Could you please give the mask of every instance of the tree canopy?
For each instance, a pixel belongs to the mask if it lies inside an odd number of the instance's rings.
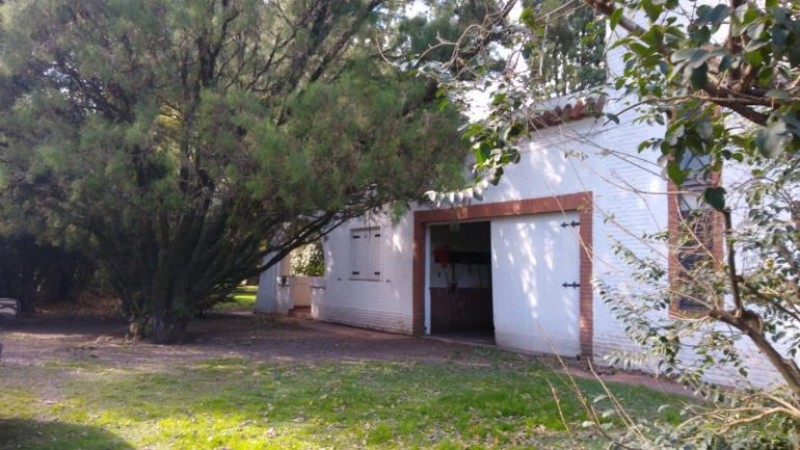
[[[394,9],[380,1],[242,0],[90,0],[78,3],[38,0],[3,3],[0,67],[2,213],[53,240],[79,239],[104,268],[132,323],[132,334],[165,343],[178,340],[192,316],[229,292],[237,283],[264,268],[263,259],[269,253],[273,264],[294,248],[319,238],[344,221],[394,201],[411,201],[431,187],[444,186],[458,177],[464,153],[456,128],[457,112],[433,108],[435,83],[415,78],[380,64],[374,41],[392,20]]]

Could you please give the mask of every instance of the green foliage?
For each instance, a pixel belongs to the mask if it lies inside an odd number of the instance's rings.
[[[692,263],[670,275],[663,256],[654,259],[619,248],[620,257],[630,265],[630,276],[640,286],[598,286],[612,311],[623,321],[630,336],[647,351],[644,355],[620,355],[619,361],[629,365],[655,360],[660,370],[712,396],[711,408],[697,411],[679,429],[655,431],[665,439],[652,444],[632,425],[630,438],[668,449],[687,442],[692,448],[791,448],[800,440],[800,369],[796,355],[800,344],[800,255],[797,230],[800,225],[798,170],[800,155],[800,9],[795,1],[709,3],[672,0],[586,0],[582,3],[603,16],[608,27],[618,35],[611,47],[622,53],[623,71],[611,83],[625,104],[624,112],[638,115],[634,121],[663,127],[665,135],[639,143],[639,151],[654,151],[664,166],[665,177],[680,187],[704,182],[698,197],[708,206],[702,213],[718,221],[711,233],[725,232],[724,253],[698,237],[692,225],[702,218],[688,216],[675,233],[652,236],[658,249],[666,246],[674,256],[692,246]],[[493,92],[488,118],[464,128],[473,145],[479,174],[496,183],[506,165],[519,160],[518,141],[529,137],[530,117],[549,93],[528,74],[509,71],[485,83]],[[523,29],[506,20],[497,32],[484,31],[512,48],[521,43],[534,61],[537,50],[547,57],[581,58],[583,40],[572,54],[547,43],[545,30],[553,30],[565,42],[586,28],[548,13],[562,6],[524,1]],[[772,392],[765,390],[722,392],[701,382],[710,370],[724,365],[746,377],[751,369],[747,351],[762,353],[785,384]],[[751,174],[751,179],[723,186],[719,182],[729,168]],[[670,308],[683,301],[698,306],[694,314],[670,315]],[[476,87],[472,77],[452,81],[454,95]],[[553,68],[555,74],[572,73],[567,64]],[[607,119],[618,124],[620,115],[608,112]],[[742,223],[734,229],[733,215],[738,213]],[[703,162],[698,166],[683,163],[692,158]],[[556,94],[568,92],[556,83]],[[475,59],[477,67],[485,67],[483,60]]]
[[[625,71],[615,82],[616,86],[638,97],[648,105],[642,112],[642,118],[658,119],[662,124],[667,117],[670,123],[665,138],[652,141],[647,145],[678,162],[685,152],[712,156],[712,162],[706,170],[718,170],[724,162],[740,162],[746,157],[775,158],[785,152],[793,154],[799,151],[800,123],[797,118],[800,87],[795,81],[800,77],[799,61],[800,25],[797,6],[790,2],[768,2],[766,9],[749,2],[733,7],[725,4],[699,5],[686,17],[676,2],[621,1],[611,16],[623,16],[640,7],[646,10],[649,21],[646,26],[626,26],[627,36],[617,41],[614,46],[624,48]],[[673,169],[668,175],[679,184],[687,174]],[[714,206],[720,211],[725,207],[717,201]],[[719,32],[723,26],[729,27],[727,33]]]
[[[441,105],[453,103],[465,109],[470,107],[470,96],[478,91],[491,93],[486,116],[464,127],[464,137],[469,140],[475,160],[472,182],[465,189],[444,193],[431,191],[428,196],[436,203],[458,203],[465,198],[480,198],[488,184],[497,184],[503,173],[503,167],[519,160],[518,140],[529,136],[529,130],[538,126],[530,119],[539,113],[543,102],[570,94],[591,95],[604,84],[607,78],[605,55],[606,26],[603,20],[599,20],[594,9],[580,3],[543,0],[522,1],[522,11],[519,17],[514,16],[516,1],[486,6],[484,15],[473,16],[473,23],[456,39],[441,39],[442,45],[421,54],[411,53],[420,71],[442,83]],[[590,115],[597,112],[586,106]],[[553,106],[544,105],[546,111]]]
[[[487,45],[486,36],[498,30],[487,30],[475,25],[479,23],[486,25],[496,22],[503,13],[499,2],[492,0],[421,0],[417,5],[424,5],[425,9],[416,16],[400,21],[395,38],[389,42],[386,51],[388,55],[401,64],[424,72],[435,71],[447,79],[452,80],[453,76],[478,80],[488,71],[502,70],[502,62]],[[471,64],[472,59],[481,60],[481,65]]]
[[[323,249],[320,242],[316,242],[306,246],[295,250],[291,256],[291,273],[295,275],[317,277],[323,276],[325,272],[325,262]]]
[[[798,119],[798,61],[796,44],[800,38],[797,6],[789,2],[768,2],[765,9],[752,2],[698,6],[685,17],[677,2],[625,1],[605,10],[611,23],[628,33],[614,45],[624,49],[625,72],[615,81],[616,87],[640,100],[639,120],[667,125],[664,137],[641,143],[640,150],[653,149],[661,154],[666,166],[666,175],[679,186],[696,176],[708,180],[727,167],[750,172],[752,179],[723,188],[710,182],[700,198],[725,217],[727,259],[717,260],[711,248],[702,244],[698,251],[705,256],[689,267],[682,267],[680,277],[667,280],[665,268],[649,269],[660,264],[619,249],[644,289],[636,289],[635,298],[611,286],[601,286],[602,295],[633,338],[659,362],[659,368],[711,397],[712,405],[695,413],[678,432],[677,442],[691,442],[700,448],[792,448],[796,443],[800,421],[798,398],[800,383],[796,354],[800,339],[800,299],[795,281],[798,276],[797,194],[800,180],[794,174],[800,155]],[[785,384],[773,390],[723,392],[701,382],[708,370],[726,367],[737,372],[746,380],[752,369],[748,353],[756,349],[765,357]],[[685,224],[667,241],[671,252],[680,252],[686,242],[697,238]],[[666,308],[684,298],[701,307],[693,315],[666,316]],[[647,24],[640,26],[624,18],[640,7],[646,12]],[[691,156],[703,156],[707,162],[703,167],[685,167],[680,162]],[[746,214],[738,228],[732,228],[732,207]]]
[[[782,359],[771,361],[775,369],[782,370],[777,361],[790,367],[800,345],[800,324],[795,313],[799,300],[794,280],[798,278],[797,227],[777,212],[783,209],[780,190],[800,188],[796,182],[789,183],[784,179],[773,184],[772,179],[756,179],[745,188],[751,197],[760,197],[759,202],[749,204],[751,217],[741,229],[732,235],[742,260],[752,262],[738,268],[737,274],[744,311],[739,322],[729,310],[733,284],[730,279],[730,267],[708,256],[690,268],[681,269],[680,279],[670,278],[663,258],[638,255],[622,246],[616,246],[617,254],[628,266],[635,286],[616,286],[598,280],[596,287],[610,310],[625,327],[626,334],[645,350],[641,352],[614,352],[609,363],[629,368],[653,364],[664,375],[683,384],[708,401],[705,405],[693,405],[683,413],[685,418],[680,427],[656,427],[649,431],[659,438],[652,442],[633,435],[626,437],[645,447],[648,442],[658,448],[671,448],[678,443],[704,449],[729,448],[761,448],[792,449],[800,426],[800,421],[793,413],[797,400],[790,382],[765,389],[750,383],[748,378],[757,367],[752,366],[755,351],[774,351]],[[647,243],[659,246],[667,244],[673,253],[696,237],[682,225],[678,237],[661,234],[644,237]],[[736,383],[736,389],[721,388],[705,381],[708,374],[715,371],[739,374],[739,379],[728,377],[728,383]],[[675,308],[687,298],[695,308],[687,311]],[[708,255],[708,247],[700,250]]]
[[[581,3],[573,4],[549,0],[528,0],[523,2],[525,7],[519,20],[527,27],[527,34],[522,40],[526,61],[531,72],[530,89],[538,91],[536,95],[557,97],[599,86],[607,80],[607,70],[605,60],[605,21],[597,19],[595,10]]]
[[[614,84],[640,102],[638,120],[665,125],[665,136],[641,143],[640,150],[657,150],[666,166],[666,174],[678,187],[696,177],[709,180],[700,198],[719,214],[725,230],[725,256],[721,261],[707,243],[698,247],[701,258],[667,281],[664,269],[645,270],[650,263],[620,248],[621,253],[645,288],[634,299],[611,286],[601,286],[606,301],[626,325],[630,335],[658,360],[661,369],[713,396],[714,406],[686,423],[681,442],[692,441],[701,448],[792,448],[800,435],[800,371],[796,354],[800,341],[800,293],[796,281],[800,275],[800,260],[798,227],[800,180],[795,174],[800,158],[800,87],[800,52],[800,9],[792,2],[769,1],[765,5],[749,2],[697,6],[687,12],[675,1],[659,2],[644,0],[623,2],[601,8],[615,27],[621,27],[627,35],[614,44],[624,50],[625,70]],[[767,359],[784,384],[773,390],[720,392],[700,382],[709,370],[728,365],[746,379],[752,369],[747,353],[756,350]],[[667,240],[671,252],[680,253],[688,241],[698,241],[687,221]],[[668,317],[659,312],[684,298],[701,307],[693,314]],[[712,180],[728,169],[749,173],[751,178],[723,187]],[[645,11],[648,21],[642,26],[624,18],[640,8]],[[701,157],[707,162],[701,168],[680,164],[688,157]],[[735,213],[744,216],[736,229],[732,217]],[[694,353],[699,360],[689,364],[686,353]]]
[[[50,0],[7,2],[0,7],[4,27],[0,52],[0,91],[3,179],[10,188],[3,190],[0,204],[4,218],[32,222],[37,233],[80,236],[97,262],[103,266],[132,323],[132,333],[165,342],[179,339],[189,319],[224,298],[244,279],[281,259],[293,248],[314,241],[344,221],[390,203],[415,200],[427,189],[446,186],[456,179],[464,153],[455,126],[459,115],[452,109],[437,110],[433,104],[436,85],[383,65],[366,37],[386,30],[395,9],[377,2],[351,2],[150,0],[138,2],[94,0],[72,5]]]

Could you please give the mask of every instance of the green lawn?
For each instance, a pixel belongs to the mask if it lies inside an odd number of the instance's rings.
[[[219,312],[239,311],[246,310],[252,311],[255,304],[258,286],[251,286],[240,286],[238,292],[231,294],[225,302],[215,305],[213,310]]]
[[[510,363],[501,351],[477,355],[454,355],[449,362],[344,362],[263,364],[241,359],[211,360],[193,364],[165,362],[148,368],[117,369],[95,361],[44,364],[35,366],[0,366],[0,449],[301,449],[402,448],[465,449],[600,448],[605,444],[580,425],[587,417],[563,377],[532,363]],[[672,397],[639,387],[613,385],[613,389],[634,416],[675,420],[683,398]],[[601,386],[593,381],[577,381],[591,399],[602,392]],[[558,390],[561,415],[551,390]],[[667,404],[674,406],[658,412],[659,406]]]

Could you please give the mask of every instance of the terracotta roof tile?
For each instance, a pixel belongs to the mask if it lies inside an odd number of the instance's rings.
[[[529,120],[528,128],[534,131],[568,122],[580,120],[589,117],[597,117],[602,116],[606,101],[606,97],[601,95],[584,99],[580,99],[562,106],[557,106],[552,109],[540,112],[532,116]]]

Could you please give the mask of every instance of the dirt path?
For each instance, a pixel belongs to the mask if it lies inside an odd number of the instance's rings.
[[[192,323],[188,332],[195,339],[190,344],[167,346],[128,341],[125,337],[128,325],[120,319],[82,316],[50,315],[0,322],[0,341],[3,345],[2,361],[8,365],[23,366],[54,362],[96,360],[116,367],[165,367],[176,362],[188,362],[219,358],[240,357],[262,362],[312,362],[362,360],[409,361],[448,361],[456,356],[476,353],[474,345],[452,341],[428,339],[377,332],[302,319],[289,318],[274,320],[250,313],[213,314]],[[602,380],[645,386],[666,392],[686,394],[684,387],[641,374],[615,373],[603,375]],[[526,362],[536,360],[555,369],[559,369],[553,358],[502,352],[509,362]],[[590,378],[591,374],[574,365],[569,371],[579,377]],[[475,364],[487,363],[477,357]]]
[[[470,349],[463,345],[429,341],[413,337],[383,333],[299,319],[272,320],[261,316],[245,313],[212,314],[191,324],[189,331],[192,343],[168,346],[129,341],[125,337],[127,327],[125,322],[117,319],[85,317],[47,316],[0,322],[0,340],[4,345],[2,358],[6,363],[18,365],[39,364],[46,361],[97,359],[113,365],[128,365],[153,364],[227,357],[243,357],[258,361],[391,360],[443,360],[451,357],[454,351]]]

